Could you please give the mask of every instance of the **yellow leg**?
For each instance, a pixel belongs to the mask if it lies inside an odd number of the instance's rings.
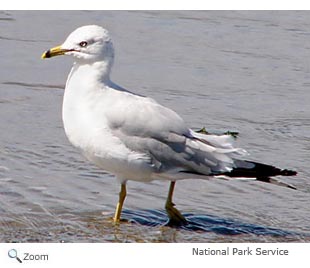
[[[114,219],[113,218],[114,222],[114,223],[118,223],[120,221],[120,217],[122,210],[123,204],[126,197],[126,184],[121,184],[121,190],[119,194],[119,199],[118,203],[116,207]]]
[[[169,189],[168,196],[166,201],[165,208],[169,218],[169,225],[178,225],[178,226],[186,224],[187,222],[183,215],[174,207],[176,205],[172,202],[172,198],[175,185],[175,181],[171,181]]]

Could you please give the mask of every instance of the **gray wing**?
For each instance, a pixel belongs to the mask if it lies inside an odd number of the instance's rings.
[[[151,159],[151,163],[158,173],[186,171],[199,173],[205,175],[222,172],[229,171],[234,167],[234,159],[245,152],[232,146],[232,142],[233,138],[227,135],[221,136],[198,134],[188,128],[182,118],[173,111],[160,105],[151,99],[135,96],[129,102],[127,95],[126,106],[119,106],[117,114],[113,113],[108,116],[109,125],[114,136],[116,136],[132,151],[146,155]]]

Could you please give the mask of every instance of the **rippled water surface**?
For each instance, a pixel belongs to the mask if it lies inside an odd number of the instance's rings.
[[[186,12],[114,12],[110,11],[66,12],[26,12],[0,11],[0,127],[0,242],[236,242],[299,242],[310,241],[310,180],[309,176],[310,150],[310,12]],[[240,133],[237,143],[250,152],[249,159],[298,170],[298,176],[283,180],[298,187],[297,191],[258,182],[188,180],[176,183],[174,201],[190,223],[182,228],[167,227],[167,219],[164,208],[169,183],[161,182],[144,183],[128,182],[128,194],[123,215],[124,221],[118,226],[114,226],[111,220],[118,197],[119,187],[114,177],[88,163],[67,141],[62,127],[61,110],[64,84],[73,60],[66,56],[44,61],[39,58],[44,50],[62,43],[69,33],[77,27],[86,24],[99,24],[110,30],[116,48],[116,60],[112,77],[115,82],[137,93],[150,96],[179,113],[191,127],[198,129],[204,126],[208,129],[218,131],[234,130]]]

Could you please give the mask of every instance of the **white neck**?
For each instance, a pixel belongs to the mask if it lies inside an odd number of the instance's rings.
[[[95,83],[109,84],[110,82],[110,74],[112,66],[112,64],[108,61],[100,61],[102,62],[97,62],[89,64],[82,64],[79,62],[75,62],[68,77],[66,88],[68,85],[70,81],[70,84],[74,84],[76,83],[80,85],[85,83],[85,88],[89,88],[89,86],[86,86]]]
[[[100,98],[101,98],[107,88],[108,90],[110,83],[111,85],[110,76],[111,65],[105,61],[88,64],[81,64],[80,62],[76,62],[73,66],[67,80],[63,103],[63,119],[65,131],[70,141],[77,146],[80,138],[79,133],[84,129],[88,129],[89,124],[91,124],[91,116],[89,116],[90,111],[95,108],[92,103]]]

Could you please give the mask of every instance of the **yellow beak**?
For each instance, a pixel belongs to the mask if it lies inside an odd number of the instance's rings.
[[[43,59],[50,58],[56,56],[63,55],[67,52],[71,50],[63,49],[62,50],[61,46],[58,46],[53,48],[52,48],[44,52],[41,57]]]

